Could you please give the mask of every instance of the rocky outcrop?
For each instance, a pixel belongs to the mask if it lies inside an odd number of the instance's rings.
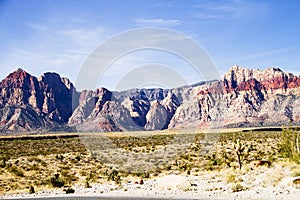
[[[60,123],[64,123],[68,122],[69,118],[72,114],[72,103],[76,108],[77,104],[77,100],[72,98],[73,94],[76,98],[76,93],[73,84],[71,84],[69,80],[65,78],[61,78],[58,74],[54,73],[44,73],[38,80],[40,84],[41,91],[43,92],[43,99],[42,103],[41,111],[48,116],[50,120]]]
[[[211,107],[210,116],[207,120],[210,123],[206,123],[207,126],[220,127],[262,126],[285,125],[292,123],[299,124],[299,100],[300,90],[299,77],[289,73],[286,73],[276,68],[271,68],[264,70],[254,70],[242,68],[238,66],[234,66],[225,74],[223,79],[213,84],[207,89],[202,89],[198,92],[197,99],[201,99],[210,97],[217,105]],[[212,119],[211,123],[208,119]]]
[[[79,101],[79,106],[75,109],[73,114],[69,120],[69,125],[76,127],[78,131],[98,131],[102,132],[109,131],[118,131],[135,130],[135,125],[132,120],[129,110],[127,109],[114,99],[113,100],[112,92],[104,88],[100,88],[95,91],[84,91],[80,94]]]
[[[1,121],[0,122],[0,131],[3,132],[26,132],[30,131],[35,130],[39,131],[40,129],[42,132],[42,127],[51,126],[47,121],[46,121],[32,109],[32,107],[24,105],[19,106],[15,105],[8,105],[1,109],[0,110]]]
[[[300,87],[300,78],[290,73],[286,73],[281,70],[277,68],[269,68],[265,70],[255,70],[242,68],[238,66],[233,66],[224,76],[224,82],[227,92],[231,92],[234,90],[242,91],[249,90],[259,90],[263,92],[270,92],[270,93],[274,91],[279,90],[279,92],[284,93],[292,89]]]
[[[146,122],[145,129],[148,130],[160,130],[164,129],[167,125],[167,122],[168,114],[165,107],[157,100],[156,100],[152,102],[149,110],[146,116]]]
[[[73,103],[72,100],[72,95],[77,96],[73,84],[66,78],[61,78],[58,74],[52,73],[46,73],[39,78],[34,77],[25,71],[19,68],[0,82],[0,115],[1,121],[0,130],[3,132],[18,132],[38,130],[50,130],[60,126],[66,124],[72,114],[72,104],[77,105],[76,99]]]
[[[276,68],[271,68],[264,70],[255,70],[242,68],[234,65],[224,76],[221,80],[199,83],[191,86],[187,86],[171,89],[136,89],[120,92],[113,92],[101,87],[95,91],[87,90],[78,93],[72,83],[66,78],[61,78],[57,73],[46,73],[37,79],[20,68],[0,82],[0,132],[7,132],[49,131],[70,129],[80,131],[123,131],[146,130],[211,128],[228,127],[259,126],[287,125],[291,123],[296,125],[300,125],[300,78]]]

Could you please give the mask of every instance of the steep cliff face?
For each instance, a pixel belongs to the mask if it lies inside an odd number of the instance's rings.
[[[300,78],[290,73],[286,73],[281,70],[277,68],[269,68],[265,70],[255,70],[242,68],[238,66],[233,66],[224,76],[224,80],[226,83],[227,91],[237,90],[242,91],[253,90],[253,89],[257,90],[261,90],[262,92],[266,92],[273,93],[274,91],[278,91],[278,93],[285,93],[294,89],[299,88],[300,84]]]
[[[7,105],[14,105],[29,104],[33,106],[34,107],[38,107],[41,105],[37,105],[40,103],[42,98],[39,83],[36,77],[34,77],[29,74],[21,69],[17,69],[16,71],[10,74],[10,75],[0,82],[0,88],[1,94],[0,107],[2,108],[6,106]]]
[[[94,91],[86,90],[78,93],[71,82],[66,78],[62,78],[56,73],[46,73],[37,79],[20,68],[0,82],[0,132],[18,132],[56,130],[72,127],[78,131],[123,131],[146,130],[177,129],[211,128],[230,127],[257,126],[287,125],[291,123],[300,125],[300,78],[276,68],[271,68],[264,70],[255,70],[242,68],[238,66],[233,66],[220,81],[202,82],[196,85],[164,90],[165,89],[136,89],[120,92],[112,92],[104,88],[100,88]]]
[[[209,86],[209,89],[200,89],[197,96],[201,105],[201,107],[206,106],[210,107],[209,116],[202,119],[207,121],[206,125],[216,127],[256,126],[279,125],[287,125],[290,123],[299,124],[299,111],[300,79],[292,74],[283,72],[279,69],[271,68],[264,70],[254,70],[242,68],[237,66],[234,66],[225,74],[223,79]],[[212,99],[206,103],[202,101],[206,98]],[[208,103],[210,102],[215,102],[215,105]]]
[[[151,108],[151,102],[163,100],[166,95],[165,91],[161,89],[153,89],[145,90],[139,89],[121,92],[111,92],[104,88],[99,88],[96,92],[92,91],[83,91],[80,96],[79,101],[79,106],[75,109],[73,114],[69,120],[69,126],[75,126],[77,130],[82,131],[126,131],[158,129],[159,128],[148,127],[147,122],[148,124],[147,115]],[[150,117],[156,117],[154,115]]]
[[[104,88],[100,88],[95,91],[85,91],[81,92],[79,99],[79,106],[75,109],[73,114],[69,120],[69,125],[76,127],[78,131],[101,131],[99,132],[108,131],[116,131],[127,130],[127,126],[130,126],[132,121],[128,110],[123,107],[120,103],[112,100],[112,92]]]
[[[0,130],[3,132],[11,131],[12,132],[22,132],[26,131],[51,129],[55,127],[66,123],[71,115],[72,115],[72,95],[76,96],[75,89],[68,79],[62,78],[57,74],[53,73],[46,73],[39,78],[32,76],[22,69],[18,69],[10,74],[3,80],[0,83],[0,115],[1,121]],[[76,100],[73,104],[76,104]]]
[[[38,79],[43,96],[41,111],[48,116],[50,120],[60,123],[66,123],[72,114],[72,103],[76,105],[76,100],[72,102],[72,96],[75,91],[73,84],[71,84],[69,80],[65,78],[61,78],[58,74],[54,73],[45,73]]]

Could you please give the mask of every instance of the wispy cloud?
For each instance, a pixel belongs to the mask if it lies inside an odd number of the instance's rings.
[[[192,13],[192,16],[199,19],[219,19],[236,18],[247,17],[264,14],[268,9],[269,7],[267,3],[268,2],[258,1],[259,2],[251,1],[235,0],[231,0],[229,1],[203,1],[200,3],[194,6],[195,10],[197,11]]]
[[[74,22],[70,23],[65,26],[61,26],[53,23],[24,22],[23,24],[29,28],[31,32],[30,36],[25,40],[20,41],[17,45],[13,46],[6,51],[5,56],[2,60],[2,65],[23,67],[34,74],[38,75],[46,71],[55,71],[70,78],[74,81],[76,77],[76,74],[81,65],[96,46],[107,37],[106,29],[98,25],[96,26],[81,24],[81,20],[79,18]],[[34,44],[36,45],[29,45]]]
[[[133,20],[136,25],[139,26],[157,27],[170,27],[177,26],[181,24],[182,24],[182,22],[181,20],[173,19],[164,19],[158,18],[154,19],[138,18]]]
[[[28,24],[24,24],[30,28],[31,28],[37,32],[43,32],[43,34],[47,33],[48,35],[52,35],[55,37],[62,37],[67,38],[75,43],[79,43],[86,42],[93,40],[96,38],[98,38],[105,33],[105,29],[102,27],[97,27],[89,28],[81,26],[82,27],[76,27],[62,28],[58,29],[54,27],[44,25],[35,23],[26,23]]]
[[[194,13],[193,16],[194,17],[198,19],[205,20],[217,19],[222,17],[223,16],[219,14],[203,13]]]
[[[165,76],[165,78],[170,78],[171,74],[166,73],[162,73],[162,71],[157,68],[151,68],[151,66],[163,65],[171,71],[176,71],[187,83],[183,83],[179,80],[168,84],[178,84],[172,86],[175,87],[181,86],[187,84],[191,84],[198,81],[202,78],[192,66],[181,58],[176,55],[171,54],[163,51],[155,50],[138,50],[120,57],[112,63],[104,74],[99,81],[98,86],[104,86],[113,90],[120,90],[129,89],[131,88],[124,88],[138,80],[139,78],[130,80],[124,85],[121,84],[125,76],[126,77],[138,77],[133,73],[139,70],[144,67],[150,70],[142,70],[143,72],[144,78],[141,78],[145,81],[151,78],[152,73],[156,73]],[[132,85],[132,88],[140,88],[140,85]],[[162,78],[160,83],[165,83]],[[147,74],[147,77],[144,75]],[[149,74],[145,72],[149,72]]]
[[[64,52],[58,53],[49,52],[45,53],[37,52],[33,50],[30,50],[30,51],[18,48],[15,49],[14,48],[10,54],[15,56],[25,64],[30,63],[36,66],[50,66],[58,69],[62,67],[60,66],[71,65],[76,64],[82,62],[82,60],[88,55],[81,52],[77,52],[67,53],[69,52],[63,53]]]
[[[157,7],[172,7],[173,6],[175,2],[173,1],[162,1],[164,2],[155,3],[154,6]]]

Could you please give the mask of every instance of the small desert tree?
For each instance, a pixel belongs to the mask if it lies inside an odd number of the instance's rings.
[[[228,167],[233,167],[232,163],[237,163],[239,168],[240,169],[241,169],[244,163],[250,160],[249,158],[250,156],[251,151],[253,151],[253,146],[249,143],[240,139],[241,138],[240,133],[235,133],[234,137],[233,135],[233,140],[230,141],[230,146],[225,148],[224,150],[215,152],[211,155],[207,155],[206,158],[209,161],[207,165],[207,169],[211,170],[217,168],[214,166],[220,166],[225,164]]]
[[[236,155],[238,164],[239,166],[240,171],[242,167],[244,162],[247,161],[248,157],[249,157],[250,147],[245,143],[241,142],[241,141],[239,138],[234,140],[233,150],[235,155]]]
[[[281,157],[287,158],[298,163],[300,162],[300,150],[299,143],[300,131],[297,129],[296,129],[289,128],[282,131],[279,146],[278,144],[279,150],[279,154],[280,152]]]
[[[253,149],[251,144],[247,144],[247,142],[240,139],[240,135],[236,135],[233,141],[233,152],[232,152],[236,157],[237,163],[238,161],[239,169],[242,169],[243,164],[249,160],[250,153]]]

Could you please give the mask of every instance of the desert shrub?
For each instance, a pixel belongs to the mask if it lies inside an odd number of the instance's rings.
[[[229,174],[226,178],[227,183],[235,183],[236,181],[236,175],[234,174]]]
[[[29,191],[30,194],[34,194],[35,192],[35,190],[33,186],[30,186]]]
[[[33,156],[27,159],[29,160],[27,161],[32,162],[34,161],[40,163],[42,160],[39,158],[35,156]]]
[[[165,168],[165,170],[169,171],[173,168],[172,167],[171,165],[167,165]]]
[[[78,180],[78,176],[77,178],[73,173],[70,172],[70,168],[66,168],[66,169],[61,170],[61,174],[63,178],[66,183],[70,183]]]
[[[189,168],[187,171],[187,175],[190,175],[191,174],[191,170]]]
[[[75,193],[75,190],[73,188],[69,187],[66,189],[66,194],[71,194]]]
[[[243,191],[246,189],[239,183],[235,184],[232,186],[232,192],[238,192]]]
[[[22,169],[16,166],[13,165],[9,167],[8,170],[10,172],[17,176],[22,177],[26,176],[25,175]]]
[[[41,161],[40,163],[43,167],[47,167],[48,164],[44,161]]]
[[[19,163],[19,160],[17,160],[13,163],[16,165],[20,164]]]
[[[114,169],[111,173],[108,174],[108,181],[113,181],[117,184],[120,185],[121,183],[121,177],[119,176],[119,172],[118,171]]]
[[[113,170],[113,171],[109,173],[110,172],[106,172],[106,173],[108,176],[108,181],[113,180],[111,181],[115,181],[116,177],[117,177],[119,172],[117,170]]]
[[[80,154],[78,155],[74,158],[78,161],[82,160],[81,159],[81,155]]]
[[[90,171],[89,175],[86,177],[85,182],[85,187],[87,188],[91,188],[90,183],[91,182],[93,182],[95,178],[95,176],[93,172],[94,171]]]
[[[146,178],[150,178],[150,174],[146,171],[142,172],[133,172],[132,174],[138,177],[148,179]]]
[[[252,142],[252,138],[248,138],[249,136],[246,135],[241,133],[231,133],[227,135],[220,135],[220,138],[225,141],[231,145],[223,145],[224,147],[219,148],[215,149],[215,151],[209,155],[204,156],[206,161],[203,167],[207,170],[218,170],[224,167],[237,167],[237,165],[240,170],[244,164],[250,162],[252,157],[252,154],[255,150],[254,146],[250,142],[246,142],[250,139],[251,139]],[[243,136],[243,140],[240,140],[241,136]]]
[[[60,178],[59,176],[60,176],[59,174],[55,174],[51,179],[50,177],[50,182],[53,187],[58,187],[60,188],[64,186],[65,184],[63,180],[63,179]]]
[[[9,159],[8,156],[4,155],[6,156],[4,156],[1,158],[0,167],[2,168],[6,167],[6,163]]]
[[[236,158],[235,159],[238,164],[240,170],[245,162],[249,162],[250,152],[252,152],[254,149],[252,144],[249,144],[245,141],[247,140],[242,141],[239,136],[236,135],[233,141],[234,143],[232,149],[232,151]]]
[[[221,157],[224,165],[229,168],[231,167],[231,162],[232,164],[235,160],[231,154],[232,153],[228,152],[224,149],[220,154],[221,154]]]
[[[290,128],[283,130],[281,135],[280,142],[278,145],[279,149],[279,153],[281,157],[290,159],[292,161],[296,161],[294,162],[299,163],[300,156],[300,152],[299,141],[300,134],[299,130],[294,130]]]
[[[223,162],[221,159],[220,157],[219,159],[219,154],[217,153],[213,153],[210,155],[208,155],[205,157],[206,159],[205,169],[209,171],[215,170],[220,168]]]
[[[188,170],[188,164],[184,163],[180,164],[182,165],[178,165],[180,166],[178,167],[180,171],[184,172],[184,171]]]
[[[39,168],[37,164],[33,164],[33,165],[28,167],[28,170],[37,171],[39,170]]]
[[[82,176],[88,176],[89,174],[87,170],[85,169],[83,169],[79,171],[79,174]]]
[[[242,144],[240,140],[241,139],[238,139],[234,141],[234,151],[237,157],[237,160],[239,165],[239,169],[241,169],[243,164],[243,161],[246,160],[247,156],[249,155],[249,151],[248,151],[249,149],[245,146],[247,145]]]
[[[62,155],[57,155],[54,157],[58,160],[62,161],[64,158],[64,156]]]

